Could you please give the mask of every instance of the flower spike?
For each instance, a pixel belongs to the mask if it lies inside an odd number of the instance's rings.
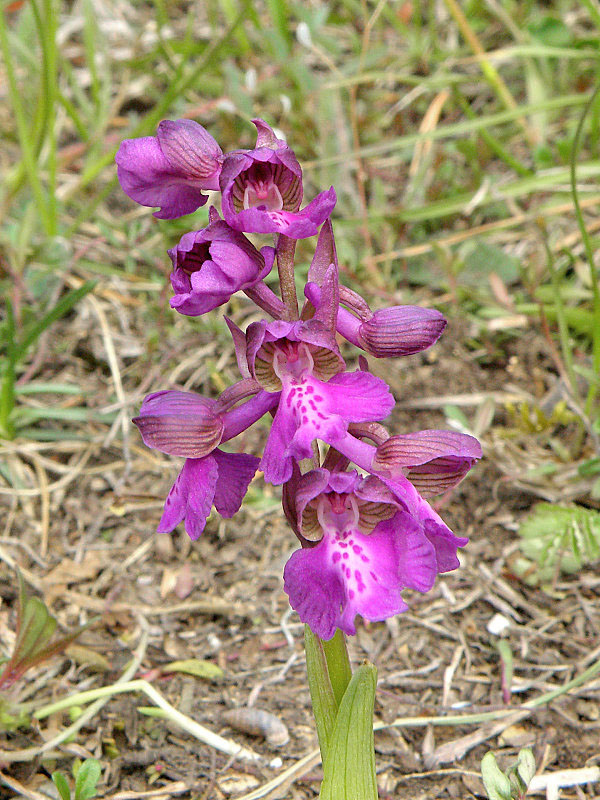
[[[366,355],[358,354],[358,370],[349,371],[340,351],[337,334],[376,359],[417,354],[436,343],[447,323],[438,310],[402,304],[374,311],[359,293],[341,284],[331,215],[337,201],[333,186],[302,207],[304,192],[302,170],[292,149],[264,120],[254,119],[256,147],[225,154],[206,130],[191,120],[161,121],[156,136],[123,141],[116,157],[119,179],[126,194],[142,205],[158,207],[157,218],[171,219],[191,212],[208,202],[207,192],[221,190],[221,214],[211,206],[206,228],[184,234],[171,251],[172,308],[187,316],[198,316],[225,304],[240,290],[271,319],[253,318],[245,332],[226,316],[241,379],[224,388],[216,400],[186,391],[163,391],[146,396],[135,422],[146,445],[186,460],[167,497],[158,530],[170,533],[181,521],[192,540],[200,537],[212,508],[226,518],[236,513],[258,468],[270,484],[283,485],[283,511],[301,545],[284,566],[284,586],[292,606],[317,637],[330,640],[337,630],[354,635],[358,616],[377,622],[407,610],[403,590],[430,591],[438,575],[459,566],[457,551],[468,539],[455,536],[426,500],[455,486],[483,454],[475,438],[453,431],[427,430],[392,436],[381,423],[395,406],[388,384],[370,372]],[[273,417],[261,457],[220,449],[266,414]],[[304,290],[306,301],[299,315],[294,267],[295,241],[319,233]],[[274,247],[257,245],[243,234],[275,234]],[[277,255],[279,291],[266,282]]]

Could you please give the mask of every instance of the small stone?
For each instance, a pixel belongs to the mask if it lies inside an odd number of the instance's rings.
[[[492,617],[487,624],[486,628],[489,633],[496,636],[499,636],[508,631],[511,626],[510,620],[502,614],[496,613]]]

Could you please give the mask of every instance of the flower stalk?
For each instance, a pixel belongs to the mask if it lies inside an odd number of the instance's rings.
[[[297,241],[283,234],[279,234],[276,248],[277,258],[277,263],[281,294],[286,310],[285,319],[292,321],[299,318],[298,304],[295,281],[294,270],[294,257]]]

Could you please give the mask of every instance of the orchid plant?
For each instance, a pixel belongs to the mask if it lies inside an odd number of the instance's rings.
[[[241,290],[267,315],[243,331],[227,318],[241,379],[215,399],[179,390],[159,391],[145,398],[135,422],[147,446],[186,460],[167,498],[157,531],[172,532],[182,521],[191,540],[199,539],[213,506],[222,517],[236,514],[258,469],[269,483],[282,486],[283,511],[300,545],[284,567],[284,589],[305,627],[309,681],[324,767],[321,798],[367,800],[377,797],[372,722],[376,674],[373,665],[361,665],[352,676],[343,634],[355,635],[357,617],[376,623],[407,610],[402,590],[430,591],[438,574],[458,568],[457,549],[468,543],[447,527],[427,500],[454,487],[482,454],[475,438],[454,431],[428,430],[392,436],[381,423],[394,408],[394,399],[386,382],[370,373],[365,355],[358,355],[358,369],[348,369],[338,343],[342,338],[374,358],[396,358],[420,352],[435,344],[447,322],[437,310],[402,305],[373,311],[360,295],[341,284],[331,218],[337,198],[333,186],[303,206],[302,170],[292,149],[263,121],[255,118],[256,148],[225,153],[200,124],[189,120],[161,121],[156,136],[123,141],[116,157],[119,180],[127,196],[144,206],[157,207],[156,218],[174,219],[207,204],[210,192],[221,192],[221,215],[211,206],[207,228],[185,234],[169,254],[173,265],[171,306],[181,314],[196,317],[227,303],[233,294]],[[273,418],[261,457],[223,448],[267,413]],[[299,308],[294,268],[296,241],[319,234]],[[274,242],[258,249],[245,234],[273,234]],[[278,295],[264,282],[276,262],[279,280]]]

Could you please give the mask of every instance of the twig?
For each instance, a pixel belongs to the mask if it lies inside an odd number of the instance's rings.
[[[243,760],[256,762],[263,760],[262,756],[214,733],[179,711],[168,702],[158,690],[145,680],[139,679],[119,683],[75,694],[40,709],[34,713],[35,719],[42,719],[52,714],[70,707],[87,703],[93,700],[101,700],[103,704],[116,694],[141,691],[164,712],[165,718],[179,726],[200,741],[226,754]]]
[[[1,772],[0,773],[0,783],[3,783],[15,792],[22,797],[28,798],[28,800],[48,800],[48,796],[26,786],[14,778]]]
[[[528,788],[528,793],[541,793],[546,792],[548,797],[558,797],[557,790],[561,787],[579,786],[584,784],[596,782],[600,780],[600,767],[596,766],[592,766],[578,769],[567,769],[549,773],[534,776]]]
[[[128,791],[120,791],[108,796],[107,800],[141,800],[145,798],[162,798],[173,795],[186,793],[190,791],[189,786],[183,781],[176,781],[153,790],[137,791],[132,790]]]

